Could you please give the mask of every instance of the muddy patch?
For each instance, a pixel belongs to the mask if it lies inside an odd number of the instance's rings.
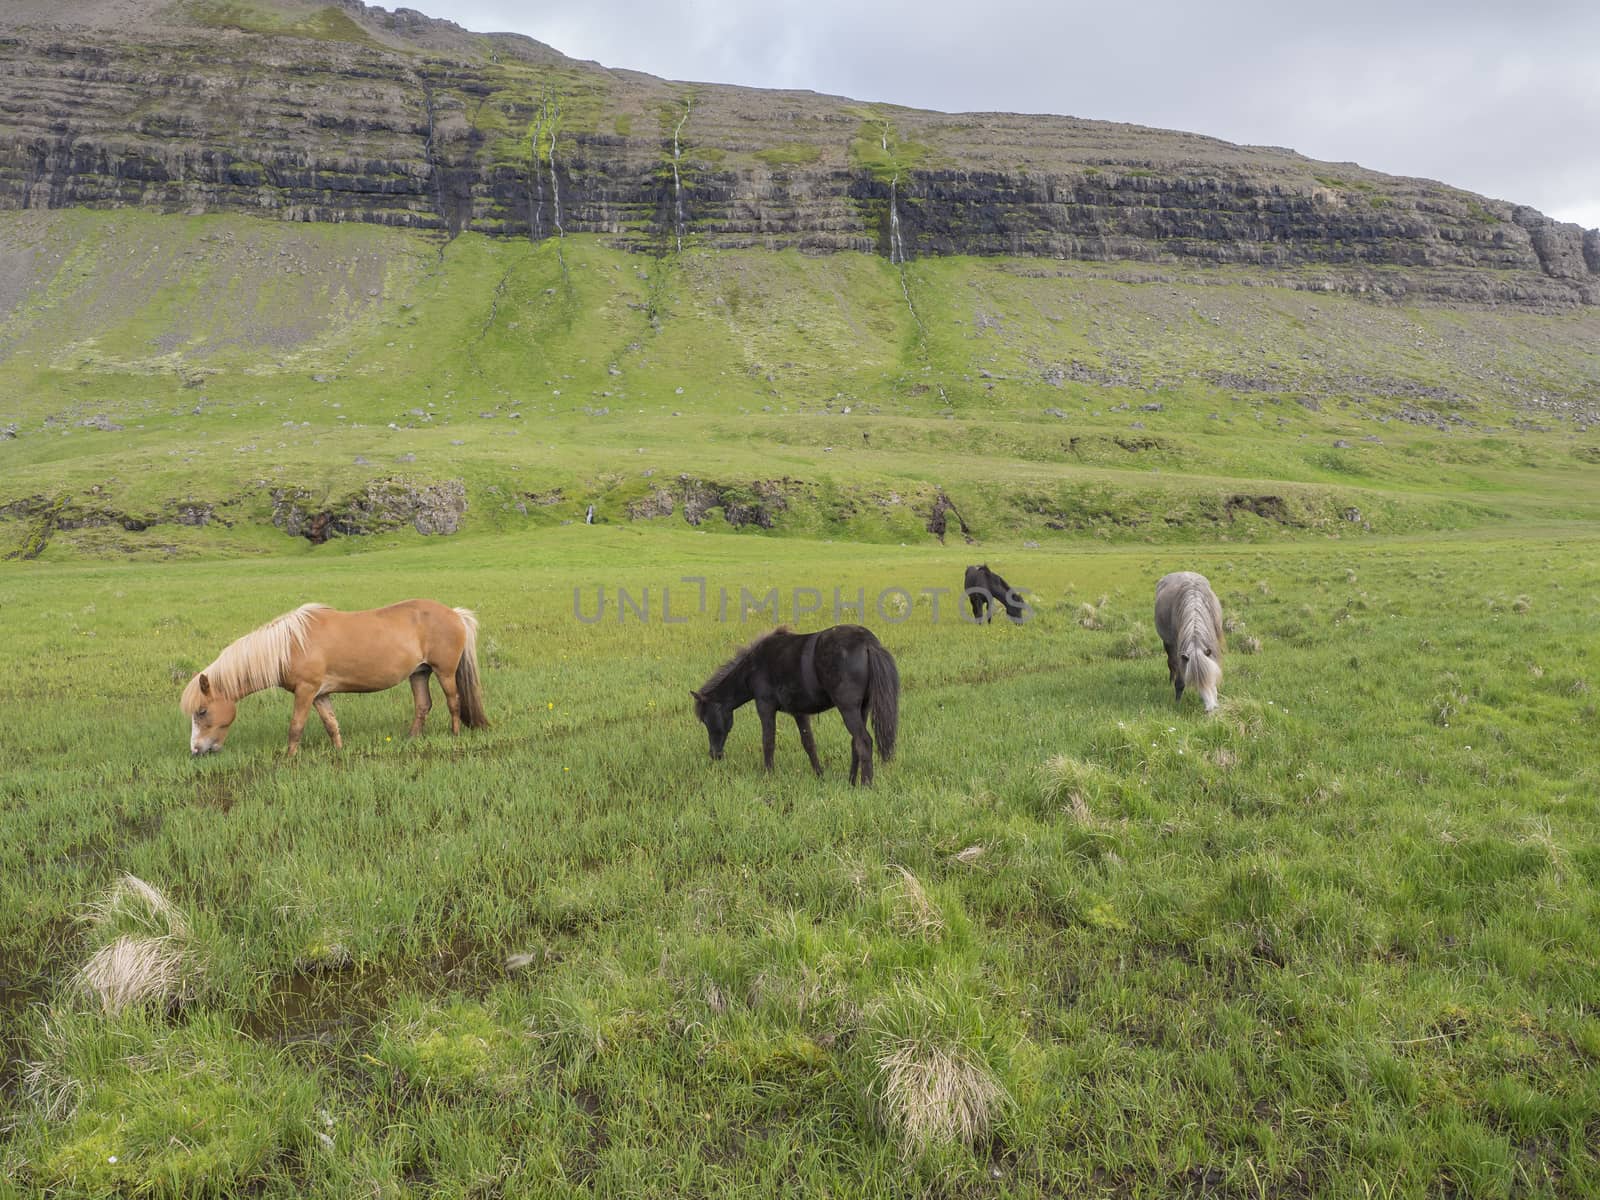
[[[239,1029],[251,1038],[280,1045],[329,1046],[364,1035],[396,999],[408,994],[481,996],[507,976],[509,968],[503,955],[470,939],[461,939],[415,961],[361,966],[340,961],[309,962],[275,980],[266,1003],[241,1018]]]
[[[19,1093],[22,1072],[29,1050],[24,1032],[25,1015],[30,1008],[46,999],[47,987],[44,980],[11,974],[11,964],[0,965],[0,1108],[9,1108]]]
[[[301,969],[278,980],[266,1004],[241,1018],[239,1031],[257,1040],[282,1045],[301,1043],[331,1044],[363,1033],[375,1021],[390,999],[406,988],[397,974],[379,970],[352,969]]]

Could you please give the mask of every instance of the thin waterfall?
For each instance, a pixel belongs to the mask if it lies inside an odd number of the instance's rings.
[[[889,204],[890,231],[889,237],[890,260],[892,265],[902,265],[907,261],[901,233],[897,202],[897,193],[898,173],[891,180]]]
[[[561,203],[556,158],[556,128],[559,117],[559,102],[557,102],[555,113],[551,123],[551,141],[549,155],[550,176],[552,189],[554,226],[558,237],[565,237],[561,214]]]
[[[533,184],[530,208],[530,237],[534,243],[543,239],[543,213],[544,199],[543,176],[540,170],[540,145],[542,141],[544,122],[542,110],[533,124],[531,174]]]
[[[675,225],[676,249],[680,254],[683,247],[683,236],[685,225],[682,198],[682,190],[679,163],[681,153],[680,138],[681,130],[688,119],[692,108],[692,98],[686,98],[684,112],[674,129],[673,138],[673,155],[672,162],[674,185]]]

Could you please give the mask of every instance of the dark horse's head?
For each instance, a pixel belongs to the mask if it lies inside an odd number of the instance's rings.
[[[700,691],[690,690],[694,701],[696,716],[707,729],[709,737],[709,752],[712,760],[719,760],[723,757],[725,744],[732,726],[733,714],[731,706],[708,698]]]
[[[985,564],[967,567],[965,578],[965,585],[968,595],[972,595],[975,589],[980,589],[992,597],[994,601],[1004,607],[1011,620],[1016,623],[1021,623],[1023,616],[1023,603],[1021,598],[1005,580]]]

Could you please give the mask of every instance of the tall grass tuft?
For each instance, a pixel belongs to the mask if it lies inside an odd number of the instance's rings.
[[[169,1007],[192,993],[202,970],[194,948],[188,918],[155,887],[133,875],[123,874],[100,901],[91,906],[87,918],[101,944],[76,974],[76,992],[109,1017],[138,1006]]]
[[[900,991],[879,1013],[873,1027],[876,1108],[883,1127],[896,1141],[902,1156],[911,1161],[945,1145],[973,1147],[986,1138],[997,1119],[1013,1103],[990,1061],[993,1048],[978,1005],[948,987],[937,986],[930,991]]]
[[[939,906],[929,895],[915,874],[903,866],[897,866],[898,879],[890,885],[892,908],[890,920],[891,927],[902,936],[917,937],[930,942],[938,942],[943,937],[945,922]]]
[[[1098,765],[1064,754],[1058,754],[1047,760],[1040,769],[1043,797],[1048,809],[1067,812],[1079,825],[1088,826],[1095,824],[1093,806],[1117,796],[1121,782]]]

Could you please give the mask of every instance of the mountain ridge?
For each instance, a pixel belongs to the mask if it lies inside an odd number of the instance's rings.
[[[891,259],[952,255],[1211,263],[1324,271],[1330,290],[1540,307],[1600,304],[1600,233],[1443,184],[1190,133],[1059,115],[940,112],[803,92],[672,81],[573,59],[523,34],[477,34],[411,9],[303,0],[71,0],[60,6],[24,0],[0,24],[0,208],[140,207],[169,212],[238,211],[290,220],[358,221],[457,234],[466,230],[536,240],[587,231],[630,250],[662,254],[692,239],[714,247],[869,252]]]

